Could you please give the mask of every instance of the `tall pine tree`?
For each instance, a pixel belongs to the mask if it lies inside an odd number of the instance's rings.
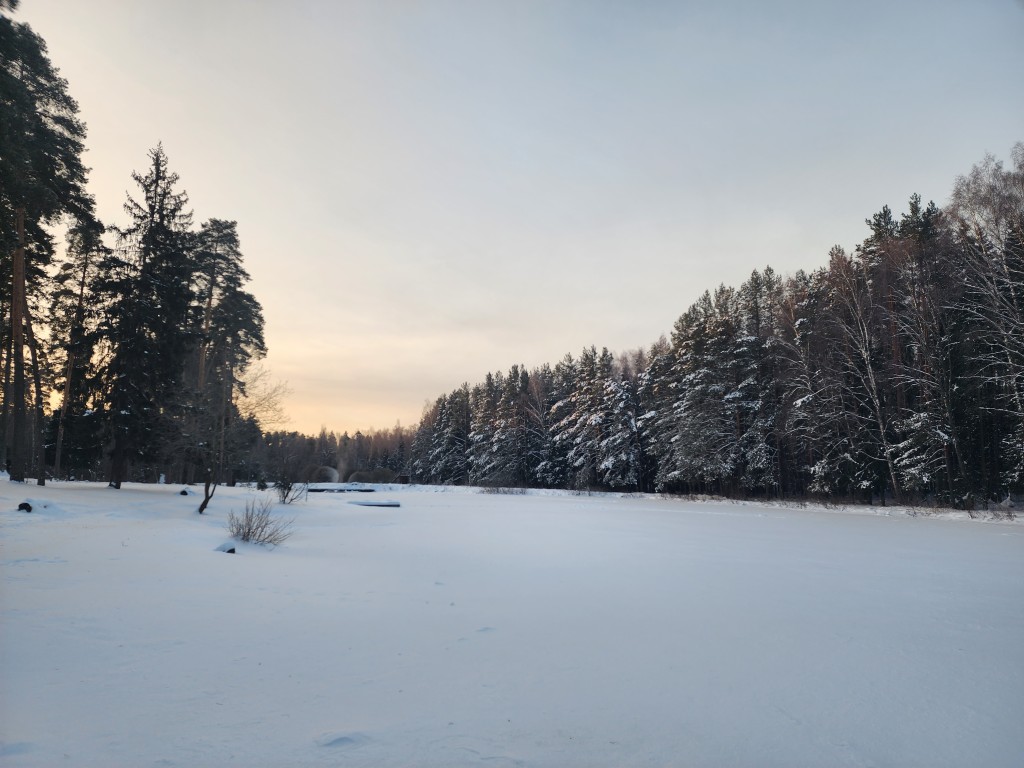
[[[67,83],[49,61],[45,42],[26,24],[18,23],[0,12],[0,252],[4,253],[0,299],[6,321],[0,334],[0,356],[4,358],[3,437],[0,459],[10,462],[10,479],[22,481],[35,458],[38,482],[43,484],[42,440],[40,351],[33,328],[31,306],[39,301],[52,248],[47,226],[64,214],[82,217],[91,216],[92,200],[85,192],[85,170],[81,162],[85,127],[78,117],[78,105],[68,93]],[[31,368],[35,386],[36,422],[33,428],[28,410],[27,366]],[[17,4],[9,1],[0,10],[14,10]]]

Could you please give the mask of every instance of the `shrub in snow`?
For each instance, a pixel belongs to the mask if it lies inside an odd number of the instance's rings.
[[[277,491],[279,499],[282,504],[289,504],[298,499],[305,499],[308,489],[308,483],[300,483],[285,479],[275,481],[273,488]]]
[[[267,497],[259,500],[251,499],[246,502],[245,512],[240,516],[231,511],[228,516],[227,527],[230,536],[239,541],[262,544],[279,545],[292,535],[293,519],[276,519],[271,516],[273,501]]]

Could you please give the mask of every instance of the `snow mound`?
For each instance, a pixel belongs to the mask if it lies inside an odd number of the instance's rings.
[[[321,747],[334,749],[341,748],[352,748],[360,746],[367,743],[370,739],[364,734],[356,732],[357,733],[349,733],[327,734],[316,740],[317,745]]]

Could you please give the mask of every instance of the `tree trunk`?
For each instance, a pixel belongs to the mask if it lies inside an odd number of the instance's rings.
[[[108,487],[116,489],[120,489],[126,471],[127,455],[127,449],[124,437],[120,431],[124,427],[117,427],[115,421],[115,429],[118,430],[115,434],[113,446],[111,452],[110,481],[109,479]]]
[[[30,351],[34,388],[35,414],[33,436],[36,447],[35,456],[35,462],[37,469],[37,485],[44,486],[46,473],[45,466],[44,412],[43,395],[39,358],[36,341],[32,329],[31,317],[26,303],[24,308],[25,328]]]
[[[209,474],[209,470],[204,481],[204,497],[198,509],[198,514],[203,514],[214,494],[217,486],[217,483],[213,481]]]
[[[212,313],[214,292],[216,275],[215,264],[211,264],[207,294],[205,302],[204,316],[202,332],[202,339],[199,346],[197,381],[197,390],[201,392],[205,389],[207,374],[207,362],[210,330],[212,323]]]
[[[9,469],[11,481],[24,482],[27,468],[26,441],[26,418],[25,399],[26,393],[24,363],[24,345],[23,310],[25,305],[26,277],[24,242],[25,236],[24,226],[25,218],[25,207],[19,207],[16,212],[17,246],[14,253],[12,269],[12,298],[11,302],[12,354],[14,375],[11,396],[13,411],[12,435],[10,443]]]
[[[75,353],[73,349],[68,352],[65,381],[61,407],[58,418],[58,425],[55,446],[54,469],[54,477],[58,478],[62,477],[62,448],[65,429],[65,424],[72,388],[71,380],[75,357]]]
[[[68,356],[65,374],[65,383],[59,417],[55,448],[54,476],[60,478],[61,474],[62,449],[66,418],[73,392],[73,381],[74,365],[76,361],[76,350],[79,340],[75,337],[80,335],[84,317],[84,297],[89,261],[86,257],[83,267],[79,290],[78,301],[74,318],[74,325],[71,330],[70,334]]]
[[[6,340],[6,353],[4,365],[3,393],[4,397],[0,414],[0,424],[2,424],[2,431],[0,431],[0,472],[8,467],[8,455],[9,439],[11,435],[11,409],[12,391],[11,387],[12,365],[12,355],[13,339],[9,336]]]

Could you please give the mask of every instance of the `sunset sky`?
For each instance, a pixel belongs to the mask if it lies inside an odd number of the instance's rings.
[[[940,0],[629,2],[537,0],[288,0],[24,0],[13,18],[29,23],[45,40],[88,126],[86,163],[101,220],[120,225],[132,170],[145,168],[147,150],[161,141],[199,222],[211,218],[236,219],[253,291],[264,307],[272,376],[288,382],[290,428],[312,433],[415,424],[427,400],[517,362],[532,367],[593,344],[617,351],[650,345],[701,292],[722,282],[735,285],[766,264],[783,273],[823,266],[832,244],[851,249],[866,236],[864,220],[887,203],[900,213],[912,192],[944,204],[955,179],[988,152],[1007,160],[1014,142],[1024,140],[1024,10],[1021,0]]]

